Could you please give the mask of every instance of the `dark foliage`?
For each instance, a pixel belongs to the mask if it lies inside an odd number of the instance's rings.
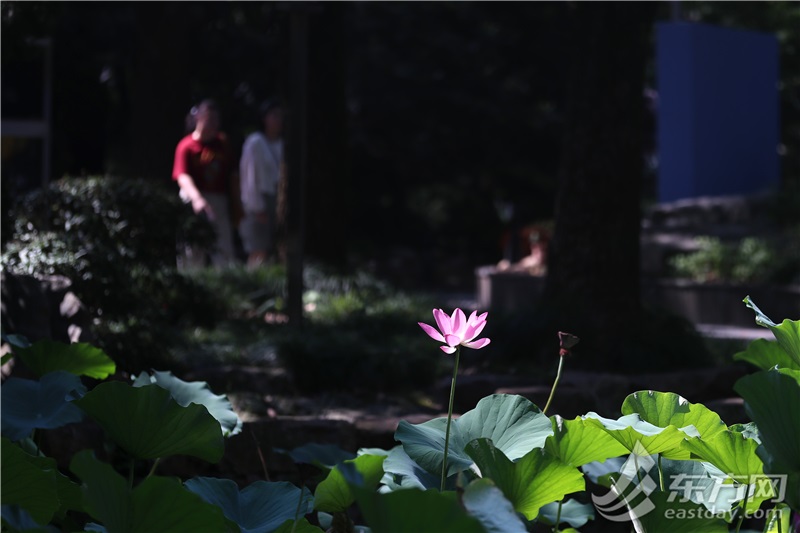
[[[189,243],[205,245],[213,241],[213,229],[178,199],[174,190],[141,180],[101,177],[82,179],[65,178],[21,198],[13,210],[14,232],[12,240],[6,244],[2,258],[2,268],[7,272],[34,275],[57,274],[67,276],[73,282],[73,289],[95,319],[95,333],[99,345],[126,370],[139,371],[167,356],[168,348],[176,341],[174,327],[186,323],[213,324],[216,307],[214,298],[198,285],[176,271],[176,247]]]

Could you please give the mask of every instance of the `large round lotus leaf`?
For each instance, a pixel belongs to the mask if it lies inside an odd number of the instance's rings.
[[[800,370],[800,363],[794,361],[788,353],[778,342],[765,339],[756,339],[750,343],[744,351],[734,354],[733,359],[748,362],[763,370],[767,370],[776,366],[783,368],[788,368]]]
[[[545,449],[565,463],[572,466],[580,466],[597,461],[604,461],[609,458],[616,457],[627,454],[628,450],[603,429],[579,417],[573,420],[565,420],[556,415],[552,417],[554,434],[547,438]]]
[[[704,440],[728,429],[717,414],[701,404],[693,404],[677,394],[669,392],[659,392],[650,390],[636,392],[630,395],[624,400],[621,410],[622,415],[639,414],[642,420],[661,428],[665,428],[671,425],[680,428],[693,426]]]
[[[100,349],[85,343],[74,343],[70,344],[48,340],[41,340],[25,348],[14,348],[14,355],[20,358],[31,370],[41,376],[50,372],[61,370],[77,375],[83,375],[97,379],[103,379],[116,372],[116,366],[112,359]]]
[[[134,387],[139,387],[151,384],[155,384],[169,391],[175,401],[182,406],[187,406],[192,403],[205,406],[213,417],[217,419],[225,436],[229,437],[240,433],[243,425],[241,420],[233,409],[231,403],[225,395],[214,395],[206,382],[186,382],[174,376],[169,372],[155,371],[152,376],[144,372],[137,377],[134,382]]]
[[[82,420],[84,413],[69,400],[74,396],[83,395],[86,390],[78,376],[62,371],[45,374],[39,381],[10,377],[0,388],[2,407],[1,425],[3,435],[13,441],[18,441],[29,436],[34,429],[52,429]]]
[[[152,459],[174,455],[190,455],[212,462],[217,462],[223,457],[224,443],[219,424],[203,405],[191,404],[182,407],[171,397],[170,392],[156,385],[133,387],[120,381],[100,384],[75,403],[97,421],[117,444],[133,456],[143,459]]]
[[[288,482],[275,482],[257,481],[240,491],[233,480],[204,477],[196,477],[185,482],[186,487],[205,501],[221,508],[226,518],[237,524],[243,533],[271,533],[287,520],[294,520],[297,512],[301,517],[311,511],[312,495],[304,488],[302,495],[300,489]]]
[[[542,449],[534,449],[514,463],[494,446],[490,439],[477,439],[468,444],[466,451],[473,458],[483,477],[491,479],[500,489],[516,510],[530,520],[536,519],[540,508],[546,504],[563,499],[565,495],[585,490],[585,483],[583,475],[578,469],[566,464]]]
[[[623,416],[615,420],[602,417],[596,413],[590,412],[582,417],[587,423],[602,428],[628,450],[638,455],[669,454],[671,458],[682,459],[688,459],[690,453],[681,448],[681,444],[687,436],[698,436],[692,425],[681,428],[671,425],[664,427],[659,427],[641,419],[638,413]]]
[[[542,413],[536,405],[522,396],[498,394],[483,398],[473,410],[452,421],[447,463],[449,476],[467,469],[474,463],[464,450],[469,442],[477,438],[490,438],[509,459],[516,460],[535,448],[541,448],[553,431],[550,419]],[[446,418],[439,418],[415,425],[401,420],[394,438],[401,442],[406,452],[413,460],[432,474],[441,473],[444,453]]]
[[[41,526],[48,524],[59,507],[58,491],[55,475],[56,471],[54,461],[51,469],[43,469],[31,461],[32,457],[6,439],[2,441],[2,483],[0,495],[3,505],[17,505],[28,512],[31,518]]]
[[[131,491],[127,483],[111,466],[97,460],[90,451],[82,451],[73,457],[70,468],[83,482],[87,510],[92,517],[102,522],[107,531],[125,533],[150,533],[158,531],[211,531],[218,532],[237,531],[234,525],[228,523],[220,508],[203,501],[200,497],[188,490],[176,479],[153,476],[148,477]]]

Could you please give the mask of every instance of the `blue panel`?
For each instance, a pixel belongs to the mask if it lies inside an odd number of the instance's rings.
[[[659,201],[664,202],[685,198],[753,193],[776,187],[780,176],[777,148],[779,141],[778,66],[778,46],[776,38],[771,35],[691,23],[658,23],[657,30],[657,72],[659,88]]]

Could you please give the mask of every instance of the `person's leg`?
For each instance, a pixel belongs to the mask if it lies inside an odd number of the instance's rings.
[[[213,223],[217,234],[217,238],[215,250],[211,253],[213,265],[219,267],[228,266],[234,262],[234,249],[233,242],[232,227],[227,196],[223,194],[209,194],[205,195],[206,200],[211,206],[214,212],[215,216]]]

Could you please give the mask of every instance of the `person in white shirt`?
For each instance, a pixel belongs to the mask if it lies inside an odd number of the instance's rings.
[[[263,126],[263,131],[258,131],[249,135],[244,142],[240,164],[240,179],[241,199],[244,216],[239,228],[243,246],[248,255],[247,267],[252,269],[264,264],[273,252],[276,223],[276,208],[278,188],[284,172],[284,150],[282,137],[283,121],[283,110],[277,102],[268,101],[261,105],[259,111],[260,122]]]

